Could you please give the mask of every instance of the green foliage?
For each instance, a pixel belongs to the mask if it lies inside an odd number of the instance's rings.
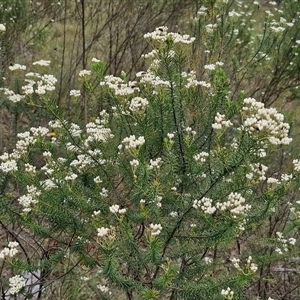
[[[298,256],[299,205],[298,201],[300,162],[289,155],[290,127],[276,108],[268,107],[280,96],[285,97],[290,88],[289,81],[276,82],[295,75],[295,69],[286,65],[286,60],[281,57],[285,53],[298,65],[294,47],[282,45],[286,39],[298,40],[297,20],[289,22],[293,12],[290,5],[285,5],[286,20],[282,19],[280,10],[276,6],[269,12],[256,4],[244,6],[240,3],[220,1],[205,1],[192,25],[195,31],[195,39],[177,32],[170,32],[163,26],[144,36],[154,50],[144,56],[149,69],[137,73],[134,82],[124,72],[118,77],[106,74],[107,63],[93,59],[90,70],[84,70],[79,74],[81,89],[71,92],[68,99],[83,110],[84,119],[76,124],[77,116],[57,105],[55,90],[56,78],[47,72],[43,61],[34,65],[41,69],[40,73],[24,75],[21,67],[16,67],[6,84],[8,88],[2,89],[5,107],[14,114],[16,144],[1,155],[0,173],[0,223],[7,236],[1,254],[2,263],[1,274],[11,277],[26,272],[36,278],[33,284],[18,288],[16,292],[34,298],[33,286],[40,286],[44,299],[54,290],[57,298],[64,299],[65,295],[80,298],[90,292],[91,299],[251,299],[255,297],[274,297],[276,289],[271,289],[271,279],[275,277],[278,289],[282,282],[278,273],[282,268],[294,270],[292,258]],[[37,110],[44,118],[39,125],[20,133],[17,122],[26,110]],[[291,281],[284,292],[296,298],[296,284]],[[254,24],[253,15],[264,17],[265,25]],[[7,279],[3,284],[5,294],[12,285]],[[249,81],[259,79],[257,90]]]

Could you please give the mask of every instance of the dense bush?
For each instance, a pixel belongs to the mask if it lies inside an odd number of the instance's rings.
[[[163,25],[143,36],[153,49],[142,57],[148,67],[133,76],[121,71],[119,76],[107,75],[107,63],[96,58],[91,59],[79,73],[79,83],[69,88],[69,110],[65,110],[67,98],[58,105],[56,87],[60,82],[48,71],[52,62],[44,60],[35,61],[29,71],[27,66],[15,64],[8,68],[2,93],[3,106],[15,116],[15,135],[0,158],[0,222],[5,238],[0,255],[2,296],[24,299],[91,299],[293,299],[299,298],[298,247],[299,214],[298,187],[300,161],[290,154],[298,154],[292,146],[291,127],[272,104],[284,104],[286,99],[295,99],[298,83],[296,68],[299,64],[296,45],[300,43],[296,0],[281,9],[272,1],[267,9],[256,3],[250,6],[222,1],[207,1],[199,7],[197,17],[189,23],[196,37],[170,30]],[[16,121],[23,114],[35,125],[21,131]],[[254,15],[264,18],[263,26],[254,22]]]

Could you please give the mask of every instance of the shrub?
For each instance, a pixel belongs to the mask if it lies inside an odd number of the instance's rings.
[[[232,98],[232,86],[223,61],[211,58],[209,63],[201,65],[202,75],[190,68],[196,63],[192,48],[196,38],[169,31],[163,25],[145,36],[154,50],[144,56],[149,66],[147,70],[136,73],[136,81],[131,81],[124,72],[120,77],[104,74],[105,63],[94,58],[90,70],[83,70],[79,73],[85,89],[70,91],[73,100],[80,99],[87,104],[86,119],[79,124],[73,123],[57,105],[53,96],[56,80],[52,75],[42,73],[25,75],[29,79],[22,85],[23,95],[17,94],[7,88],[2,89],[12,108],[22,104],[39,109],[53,119],[43,125],[18,134],[15,148],[1,155],[1,196],[0,225],[5,229],[8,241],[0,253],[3,262],[2,273],[9,276],[2,280],[3,294],[22,294],[29,297],[83,298],[88,294],[93,299],[250,299],[254,297],[276,298],[275,280],[282,281],[273,275],[282,270],[296,270],[292,265],[297,259],[297,236],[299,209],[297,198],[297,185],[300,168],[299,160],[291,159],[286,149],[292,140],[289,136],[290,127],[282,114],[240,91],[239,95]],[[285,292],[292,295],[297,283],[290,283]],[[17,72],[23,72],[22,67],[14,66]],[[38,62],[41,67],[48,63]]]

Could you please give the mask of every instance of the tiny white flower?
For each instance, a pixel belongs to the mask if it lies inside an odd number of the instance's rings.
[[[108,293],[109,292],[109,288],[108,287],[104,285],[98,284],[97,287],[100,291],[104,293]]]
[[[95,217],[101,213],[101,211],[99,210],[97,211],[93,211],[92,216],[93,217]]]

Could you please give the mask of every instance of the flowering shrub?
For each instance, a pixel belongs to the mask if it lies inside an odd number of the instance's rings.
[[[170,31],[163,26],[144,36],[155,49],[144,56],[150,68],[136,74],[136,80],[132,81],[124,74],[120,77],[103,74],[103,62],[94,59],[89,70],[82,70],[78,76],[83,77],[85,98],[98,98],[99,112],[90,115],[88,123],[75,123],[67,118],[53,100],[56,78],[50,74],[31,72],[24,75],[23,93],[18,94],[8,87],[1,88],[11,105],[23,104],[45,110],[52,119],[17,135],[15,146],[0,156],[1,210],[0,225],[7,231],[9,243],[0,252],[3,273],[12,275],[2,280],[3,294],[20,294],[41,299],[50,294],[58,299],[68,292],[67,281],[81,279],[80,289],[92,299],[180,299],[247,299],[253,295],[270,299],[275,296],[271,288],[261,291],[260,284],[271,280],[270,270],[278,268],[297,251],[298,242],[295,232],[299,226],[300,204],[294,199],[300,167],[298,158],[291,160],[282,150],[292,142],[289,125],[278,111],[253,98],[241,94],[236,99],[232,95],[232,87],[226,71],[226,62],[219,61],[191,68],[193,58],[190,54],[195,38]],[[218,27],[218,23],[205,25],[206,34],[212,34]],[[288,210],[284,224],[272,220],[279,217],[283,209]],[[45,71],[50,61],[40,61],[33,64]],[[25,72],[27,68],[20,65],[13,65],[11,72]],[[287,168],[273,161],[287,156]],[[70,97],[82,97],[80,90],[70,89]],[[204,16],[208,8],[201,6],[199,16]],[[278,24],[273,23],[273,32],[280,32]],[[229,17],[238,14],[231,11]]]

